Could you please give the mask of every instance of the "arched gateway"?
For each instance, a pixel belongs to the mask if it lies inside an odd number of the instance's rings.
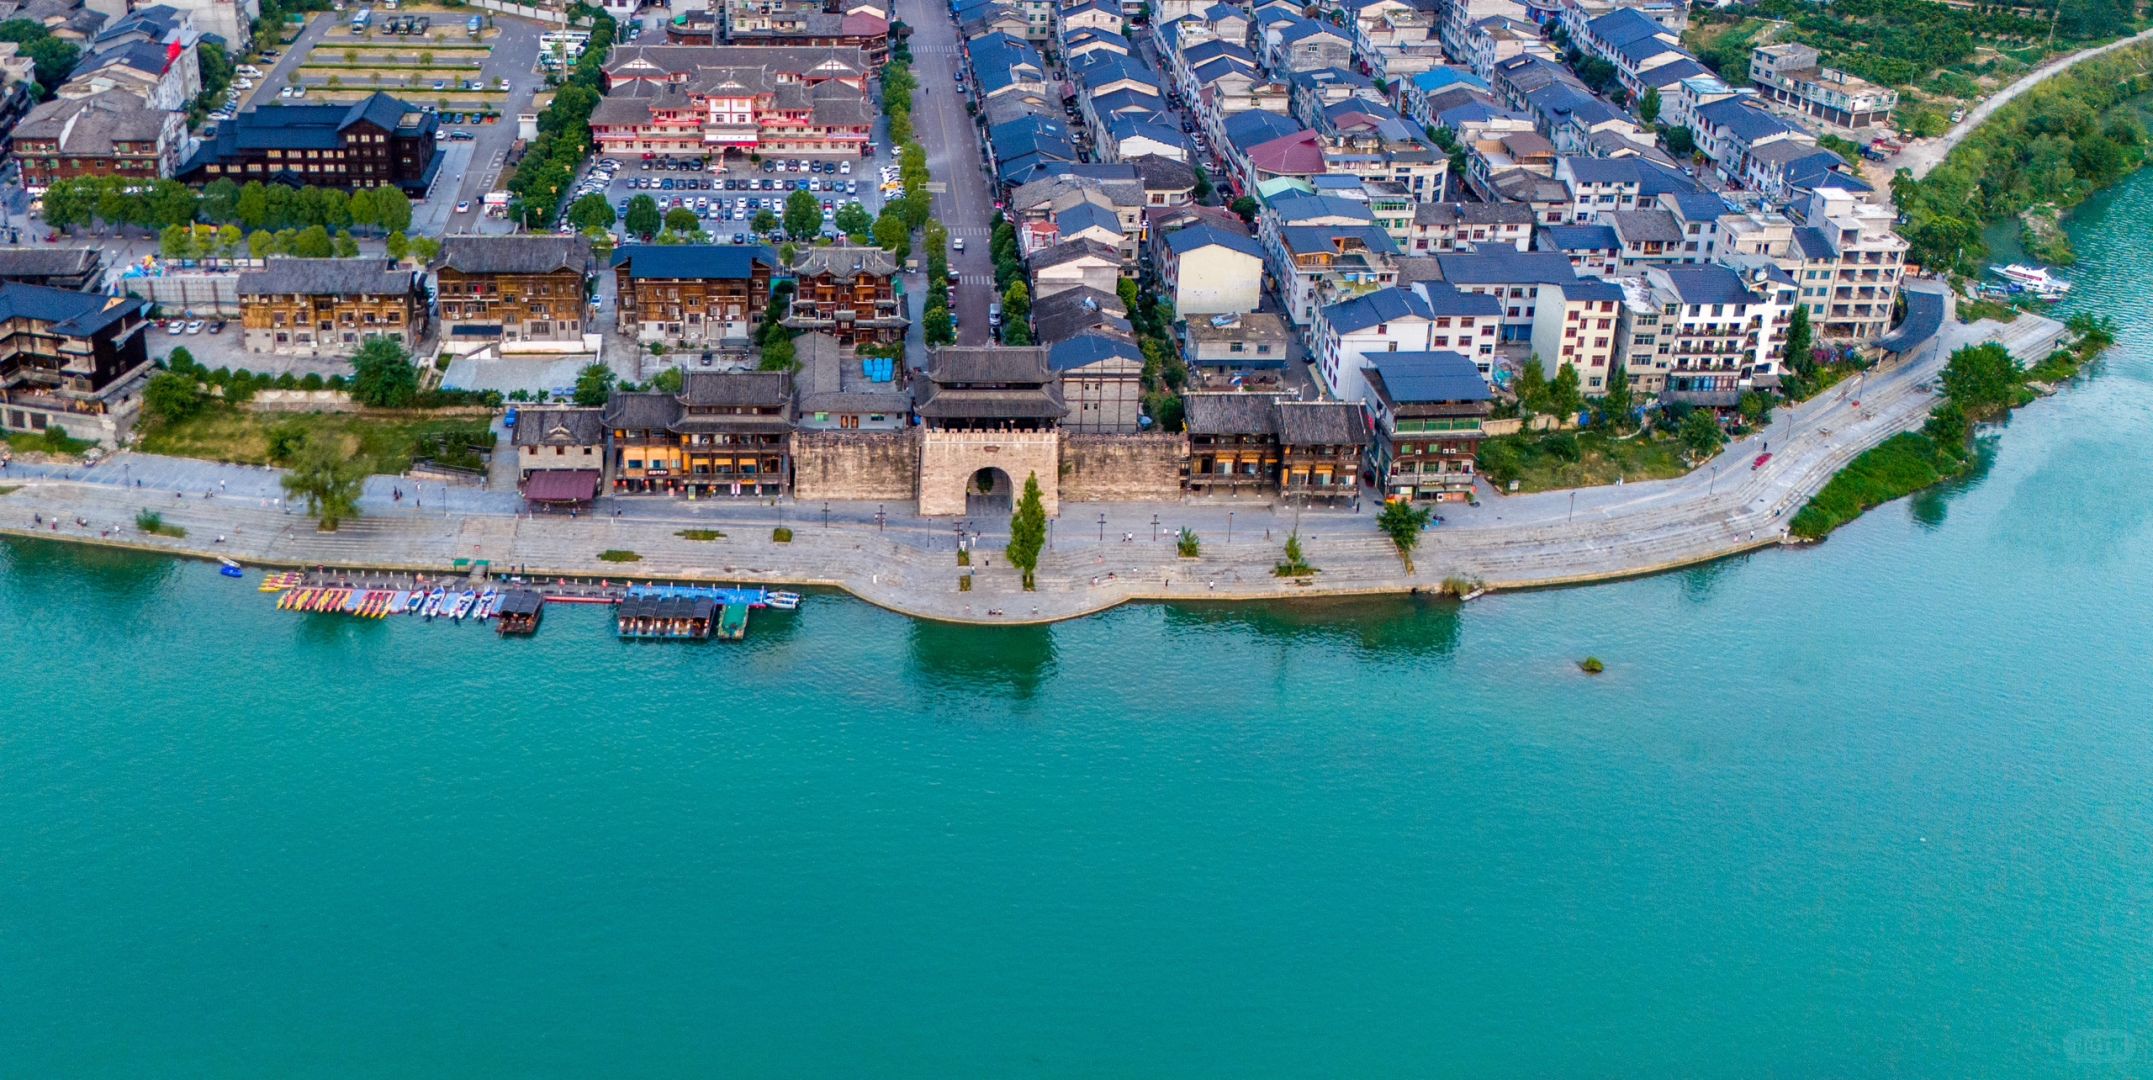
[[[918,503],[923,516],[1008,514],[1028,477],[1037,476],[1046,514],[1058,515],[1059,437],[1056,427],[1067,411],[1043,348],[945,347],[930,354],[925,391],[916,408],[922,422]]]

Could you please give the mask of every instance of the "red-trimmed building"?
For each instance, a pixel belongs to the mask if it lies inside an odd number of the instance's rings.
[[[871,67],[866,52],[856,47],[711,46],[617,47],[605,68],[609,92],[591,116],[592,133],[602,154],[711,157],[729,150],[747,153],[864,157],[878,112],[866,89]]]

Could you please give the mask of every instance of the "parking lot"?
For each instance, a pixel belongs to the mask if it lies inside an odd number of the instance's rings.
[[[759,165],[740,157],[704,165],[692,160],[600,158],[587,166],[570,201],[590,192],[603,192],[616,213],[614,236],[624,239],[626,209],[636,195],[650,195],[662,211],[679,208],[695,212],[702,228],[716,243],[780,242],[779,234],[757,235],[752,224],[762,211],[782,219],[786,199],[796,190],[809,190],[824,207],[822,234],[834,238],[838,235],[834,224],[837,211],[856,201],[871,218],[880,213],[884,202],[878,160],[853,158],[833,160],[767,159]]]

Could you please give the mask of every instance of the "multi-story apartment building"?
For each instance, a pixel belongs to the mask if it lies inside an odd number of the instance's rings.
[[[1818,49],[1791,42],[1757,47],[1751,57],[1749,76],[1764,96],[1838,128],[1853,130],[1886,124],[1898,103],[1897,92],[1837,69],[1823,66]]]
[[[818,331],[830,334],[841,343],[854,344],[902,341],[910,324],[894,286],[898,267],[894,256],[880,248],[846,246],[799,248],[791,268],[797,284],[790,308],[781,321],[786,328],[798,331]]]
[[[1518,251],[1530,250],[1535,222],[1530,207],[1515,203],[1461,202],[1424,202],[1416,205],[1405,248],[1411,255],[1432,255],[1467,250],[1483,250],[1506,247]]]
[[[1464,356],[1484,378],[1492,372],[1501,323],[1499,306],[1491,297],[1464,293],[1439,281],[1406,288],[1388,288],[1320,309],[1308,336],[1311,359],[1325,386],[1339,399],[1351,401],[1365,397],[1364,370],[1371,357],[1396,352],[1452,351]]]
[[[1819,338],[1867,341],[1882,336],[1889,327],[1902,278],[1908,242],[1896,233],[1891,207],[1868,202],[1841,188],[1821,188],[1812,193],[1807,207],[1797,208],[1804,225],[1793,233],[1805,256],[1799,277],[1802,301],[1808,308]]]
[[[1581,280],[1542,286],[1536,306],[1531,340],[1533,356],[1539,359],[1544,373],[1551,379],[1566,365],[1578,371],[1582,390],[1589,396],[1603,392],[1619,352],[1620,310],[1625,296],[1618,285],[1602,280]]]
[[[385,258],[298,258],[269,257],[263,270],[240,274],[237,285],[247,350],[288,355],[351,355],[369,337],[386,337],[415,352],[428,331],[428,305],[421,274],[399,268]]]
[[[1319,307],[1395,285],[1397,278],[1397,249],[1386,232],[1372,225],[1358,226],[1285,226],[1266,239],[1275,241],[1269,248],[1289,319],[1297,325],[1309,325]]]
[[[185,113],[149,109],[140,97],[122,88],[82,97],[53,99],[39,104],[14,127],[13,154],[21,163],[25,189],[39,194],[57,180],[94,175],[112,175],[147,180],[172,176],[187,142]]]
[[[1462,291],[1493,297],[1501,307],[1501,341],[1526,342],[1532,335],[1541,289],[1549,285],[1568,285],[1578,280],[1569,256],[1561,252],[1520,252],[1501,250],[1436,255],[1442,280]]]
[[[0,281],[0,426],[9,431],[39,433],[58,427],[68,435],[114,445],[130,425],[138,407],[134,385],[149,369],[146,335],[148,304],[142,300]]]
[[[616,278],[617,330],[641,341],[656,341],[688,346],[729,345],[743,349],[762,323],[769,300],[776,258],[768,248],[757,245],[626,245],[616,250],[612,262]]]
[[[220,179],[348,189],[395,185],[413,196],[423,194],[432,182],[442,156],[434,135],[440,128],[437,117],[381,92],[349,105],[280,105],[251,109],[219,125],[215,137],[204,141],[174,176],[196,187]]]
[[[1632,317],[1625,366],[1640,389],[1673,401],[1717,408],[1734,407],[1741,392],[1767,377],[1776,378],[1781,368],[1785,331],[1797,295],[1793,278],[1774,266],[1753,266],[1740,273],[1721,264],[1651,267],[1644,271],[1642,299],[1658,316],[1647,324]]]
[[[582,236],[515,235],[454,235],[444,238],[435,274],[442,333],[454,343],[509,342],[580,344],[589,327],[588,281],[593,269],[591,246]]]
[[[1371,357],[1363,372],[1363,399],[1374,425],[1368,461],[1386,498],[1445,502],[1464,501],[1471,497],[1484,421],[1491,408],[1491,389],[1470,360],[1454,351],[1389,352]]]

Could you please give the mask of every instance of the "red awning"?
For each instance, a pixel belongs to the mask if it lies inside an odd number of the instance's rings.
[[[529,474],[524,483],[524,495],[530,502],[551,503],[570,503],[589,502],[594,498],[599,480],[599,472],[592,470],[541,470]]]

